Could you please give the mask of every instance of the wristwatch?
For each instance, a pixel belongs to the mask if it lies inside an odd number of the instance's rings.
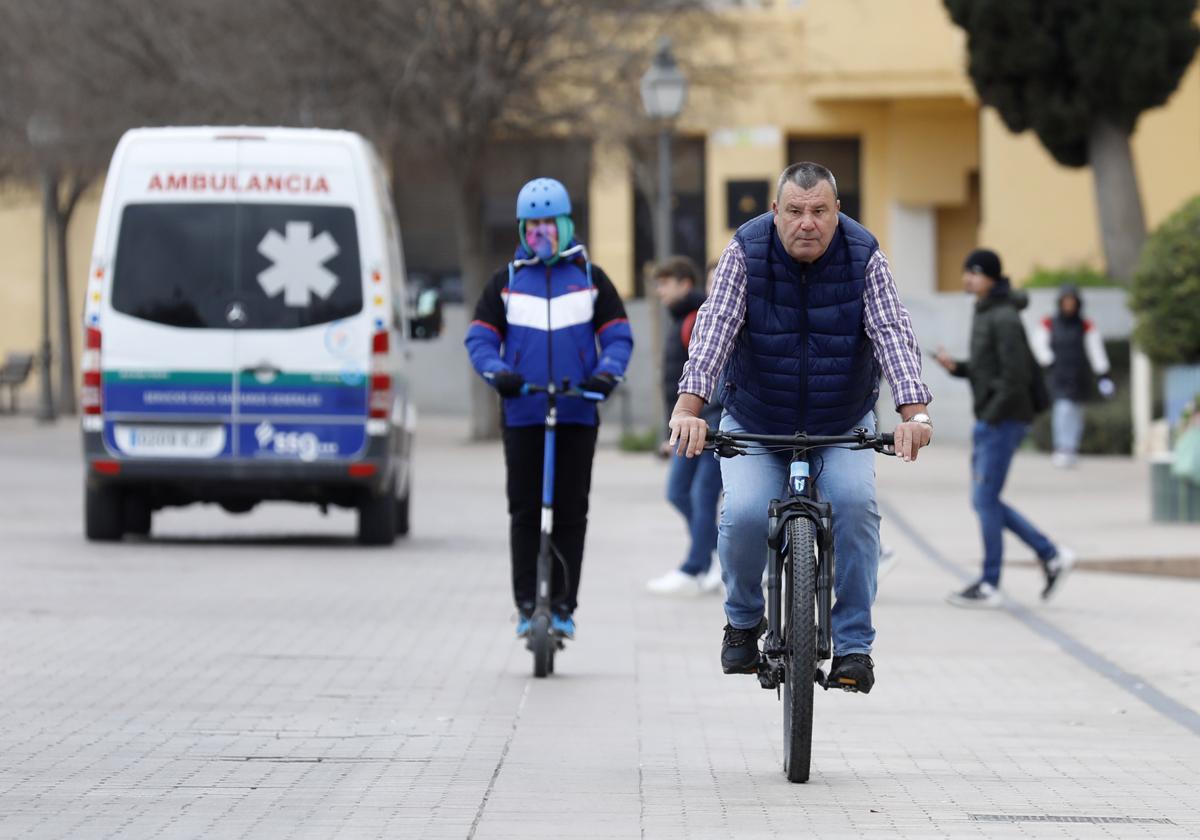
[[[915,422],[922,423],[932,428],[932,422],[930,417],[927,413],[919,412],[909,417],[906,422]]]

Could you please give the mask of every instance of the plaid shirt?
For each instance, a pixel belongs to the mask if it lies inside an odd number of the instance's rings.
[[[699,310],[689,346],[689,357],[679,381],[679,393],[690,393],[709,401],[734,347],[736,339],[745,322],[747,278],[744,251],[735,239],[724,251],[715,270],[711,295]],[[907,310],[900,301],[887,259],[881,250],[875,250],[866,267],[865,310],[865,330],[873,345],[875,357],[890,385],[897,409],[906,404],[928,404],[932,398],[930,391],[922,381],[920,352]]]

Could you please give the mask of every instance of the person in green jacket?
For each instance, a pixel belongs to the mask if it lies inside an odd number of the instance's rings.
[[[1038,407],[1038,389],[1043,387],[1019,314],[1029,300],[1023,292],[1013,290],[1008,278],[1002,274],[1000,258],[994,251],[979,249],[970,253],[965,261],[963,279],[966,291],[976,297],[968,360],[955,360],[939,348],[938,361],[952,375],[968,379],[972,388],[975,417],[972,454],[973,504],[980,521],[984,553],[982,576],[978,581],[948,597],[950,604],[966,607],[997,607],[1002,601],[999,585],[1003,556],[1003,529],[1010,529],[1036,553],[1045,575],[1042,599],[1052,598],[1076,560],[1073,552],[1052,542],[1027,519],[1001,499],[1001,493],[1016,450],[1025,437]]]

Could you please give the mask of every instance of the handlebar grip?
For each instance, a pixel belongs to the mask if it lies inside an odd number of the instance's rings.
[[[894,446],[894,433],[883,433],[879,435],[880,443],[885,446]]]

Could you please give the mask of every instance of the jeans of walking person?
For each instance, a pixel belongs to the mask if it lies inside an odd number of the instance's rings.
[[[1082,403],[1063,398],[1056,398],[1053,403],[1052,418],[1053,440],[1054,452],[1074,455],[1078,453],[1083,432],[1084,420]]]
[[[693,576],[701,576],[709,571],[718,540],[717,511],[722,488],[721,465],[713,453],[706,452],[692,459],[673,453],[667,483],[667,499],[686,520],[690,541],[688,552],[680,571]]]
[[[1003,556],[1003,532],[1006,527],[1030,547],[1043,563],[1056,556],[1057,550],[1054,544],[1030,522],[1014,509],[1003,502],[1000,497],[1015,453],[1028,431],[1028,424],[1017,421],[1004,421],[992,424],[977,420],[973,432],[972,471],[973,485],[973,506],[979,518],[984,549],[983,580],[994,586],[999,585]]]
[[[819,497],[832,504],[835,563],[835,602],[832,612],[832,631],[835,654],[870,653],[875,636],[870,611],[876,594],[879,551],[879,517],[875,489],[875,452],[832,448],[814,449],[808,456]],[[725,609],[730,624],[736,628],[755,627],[763,616],[765,603],[761,581],[767,558],[767,517],[770,500],[785,497],[790,462],[787,452],[721,459],[725,498],[720,519],[718,548],[727,594]],[[745,431],[728,412],[721,418],[720,429],[727,432]],[[857,426],[875,430],[875,416],[869,413]]]

